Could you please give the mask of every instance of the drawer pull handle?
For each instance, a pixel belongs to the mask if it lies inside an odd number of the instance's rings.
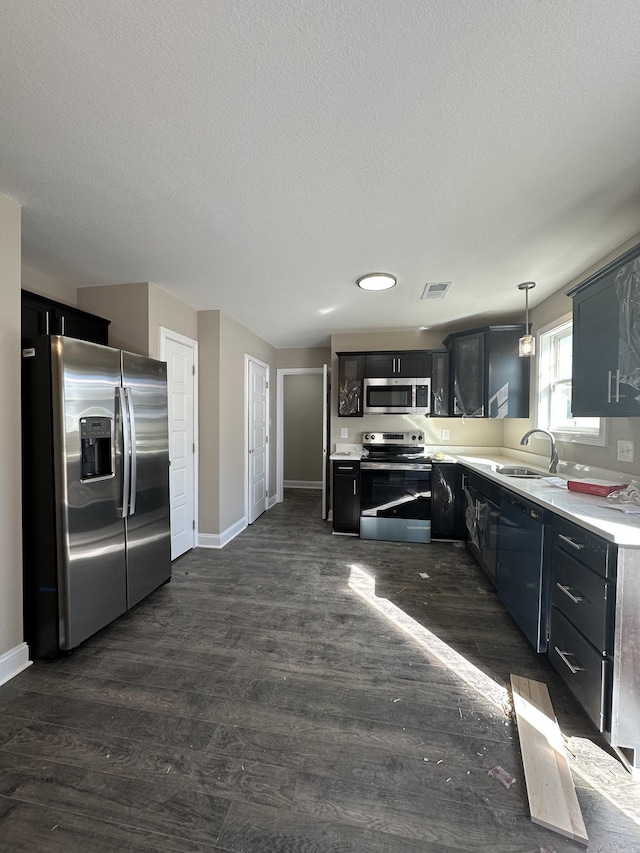
[[[568,652],[564,652],[560,650],[556,645],[555,650],[567,667],[568,667],[572,674],[576,674],[581,671],[585,671],[584,668],[578,666],[574,666],[566,657],[572,653]]]
[[[569,537],[562,534],[558,534],[560,539],[570,545],[577,550],[582,550],[585,546],[581,544],[575,542]]]
[[[352,466],[337,466],[338,468],[338,470],[342,470],[351,471],[353,470]]]
[[[577,596],[570,592],[569,588],[557,582],[556,584],[557,588],[561,590],[573,603],[577,604],[583,601],[583,599],[581,596]]]

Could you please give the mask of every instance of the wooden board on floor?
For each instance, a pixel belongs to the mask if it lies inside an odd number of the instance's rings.
[[[588,838],[565,751],[564,746],[546,684],[511,674],[514,707],[516,715],[529,803],[532,821],[586,845]]]

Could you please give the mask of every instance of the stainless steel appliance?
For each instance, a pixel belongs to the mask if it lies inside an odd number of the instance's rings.
[[[382,433],[363,433],[363,456],[360,466],[361,496],[360,511],[360,538],[430,543],[431,533],[431,464],[424,452],[424,437],[422,433]]]
[[[431,380],[427,378],[416,378],[397,377],[393,378],[364,378],[364,395],[363,410],[364,414],[419,414],[428,415],[430,411],[430,394]]]
[[[64,336],[40,337],[23,343],[23,499],[25,636],[35,657],[52,657],[72,649],[144,598],[171,577],[168,483],[168,435],[166,365],[156,360]]]

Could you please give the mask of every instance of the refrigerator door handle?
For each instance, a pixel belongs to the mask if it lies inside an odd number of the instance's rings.
[[[131,454],[128,410],[123,387],[118,387],[117,390],[121,422],[122,440],[122,446],[123,450],[122,455],[123,462],[122,485],[122,518],[126,518],[129,513],[130,479],[130,454]]]
[[[135,411],[131,395],[131,388],[125,387],[124,391],[127,404],[130,436],[130,491],[128,515],[134,515],[136,510],[137,474],[137,459]]]

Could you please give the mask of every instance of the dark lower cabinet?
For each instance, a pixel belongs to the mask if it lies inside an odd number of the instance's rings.
[[[333,528],[335,532],[359,535],[360,525],[360,463],[356,461],[334,461],[333,466]]]
[[[21,304],[22,338],[25,339],[38,337],[42,335],[63,335],[108,346],[108,328],[111,321],[98,316],[30,292],[23,290]]]
[[[577,698],[600,731],[609,731],[611,722],[612,679],[613,675],[616,547],[588,531],[562,518],[554,517],[552,532],[551,577],[551,601],[549,647],[550,661]]]
[[[474,472],[464,469],[462,479],[464,510],[465,536],[467,546],[494,585],[496,585],[496,578],[500,513],[500,485]]]
[[[446,540],[464,540],[464,498],[462,486],[462,467],[455,463],[432,462],[431,491],[432,498],[431,515],[431,538]]]

